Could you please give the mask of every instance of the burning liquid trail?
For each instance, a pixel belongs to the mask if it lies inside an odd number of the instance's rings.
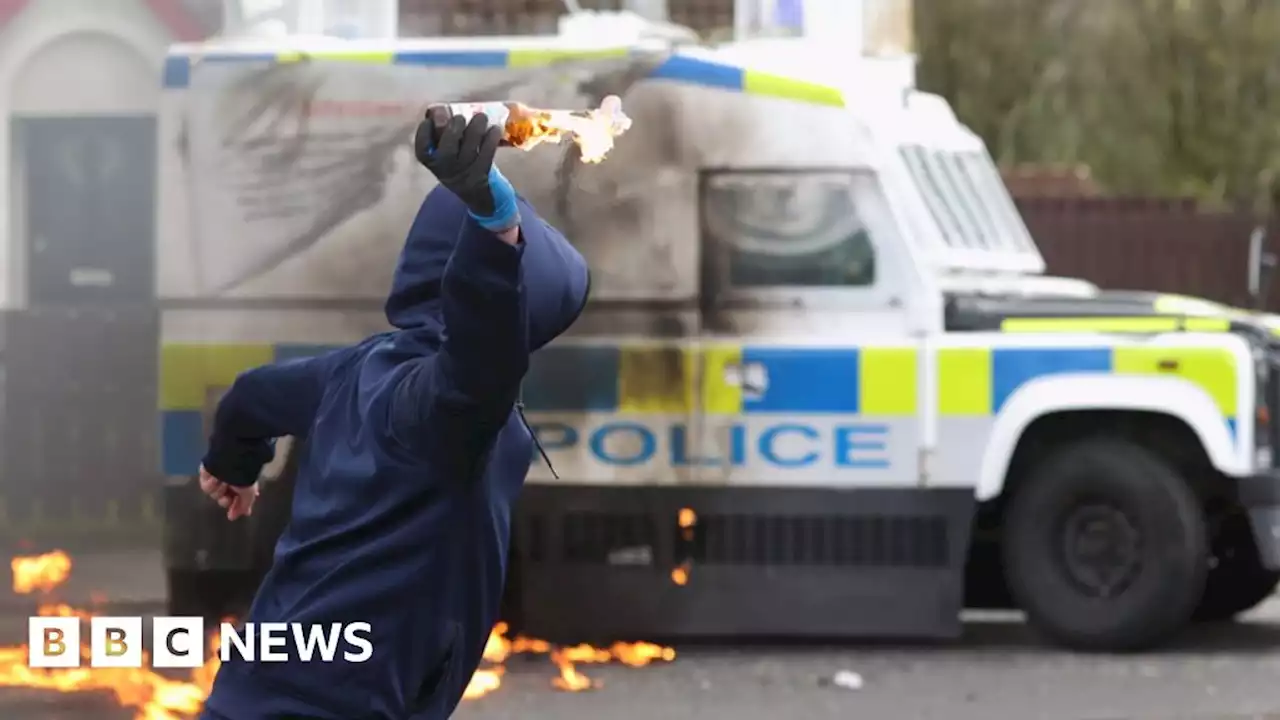
[[[495,627],[485,648],[483,659],[489,665],[478,670],[471,680],[463,698],[470,699],[481,697],[500,687],[505,669],[502,664],[512,655],[547,655],[556,666],[560,675],[552,680],[553,687],[567,692],[578,692],[599,687],[599,683],[591,679],[576,668],[581,664],[600,664],[614,662],[631,667],[643,667],[657,661],[669,662],[675,660],[675,651],[671,648],[643,642],[626,643],[618,642],[607,648],[598,648],[585,644],[557,649],[544,640],[518,636],[508,640],[509,625],[501,621]]]
[[[13,593],[21,595],[29,594],[38,591],[47,593],[65,581],[71,572],[71,560],[65,552],[55,551],[38,556],[16,557],[11,560],[11,567],[13,575]]]
[[[135,709],[134,720],[190,720],[200,712],[219,668],[219,633],[213,632],[209,641],[210,654],[202,667],[192,670],[186,678],[168,677],[151,670],[145,653],[142,668],[88,668],[89,645],[80,647],[85,666],[71,669],[39,669],[27,667],[27,646],[0,646],[0,687],[22,687],[62,693],[110,692],[118,706]],[[493,630],[484,651],[484,666],[473,675],[465,692],[464,701],[482,697],[500,688],[505,670],[504,663],[515,654],[548,655],[560,671],[552,686],[565,691],[587,690],[599,686],[576,669],[576,664],[616,662],[637,668],[658,660],[671,661],[675,656],[674,650],[646,643],[617,643],[606,650],[584,645],[558,649],[541,640],[523,637],[508,638],[509,627],[501,622]],[[39,615],[88,618],[96,613],[56,601],[50,594],[70,576],[72,559],[60,550],[38,556],[13,558],[13,592],[18,595],[40,594]]]

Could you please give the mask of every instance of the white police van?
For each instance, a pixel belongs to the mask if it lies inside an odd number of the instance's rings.
[[[1271,329],[1247,315],[1170,305],[1158,296],[1101,291],[1082,281],[1050,277],[984,146],[939,98],[912,90],[911,64],[871,60],[832,67],[801,44],[776,39],[711,48],[567,32],[555,37],[175,46],[165,66],[157,279],[163,308],[161,403],[172,611],[220,613],[246,600],[287,517],[290,453],[281,451],[252,524],[228,525],[193,486],[210,410],[237,373],[256,364],[353,342],[386,326],[380,308],[408,222],[431,181],[413,162],[408,138],[427,101],[517,99],[541,107],[583,107],[618,93],[635,125],[601,165],[580,164],[572,146],[504,151],[498,161],[517,187],[584,252],[593,270],[593,301],[571,334],[538,354],[525,386],[524,405],[556,472],[535,460],[515,525],[509,615],[527,631],[554,638],[672,635],[955,636],[965,606],[1020,607],[1051,641],[1078,648],[1127,649],[1159,644],[1191,620],[1231,617],[1266,598],[1280,577],[1280,479],[1271,460],[1277,387]]]

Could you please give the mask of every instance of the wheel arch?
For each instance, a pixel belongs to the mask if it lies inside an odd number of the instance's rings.
[[[979,503],[997,499],[1004,492],[1019,455],[1026,452],[1026,442],[1039,439],[1055,423],[1073,426],[1077,432],[1102,431],[1122,420],[1148,419],[1158,426],[1177,429],[1193,440],[1203,459],[1213,469],[1228,475],[1243,475],[1249,471],[1246,460],[1237,447],[1237,441],[1217,405],[1203,389],[1180,378],[1109,375],[1066,374],[1036,379],[1019,388],[1000,410],[983,454],[975,494]],[[1110,422],[1089,423],[1104,418]]]

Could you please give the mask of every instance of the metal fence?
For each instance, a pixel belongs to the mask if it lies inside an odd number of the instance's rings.
[[[1018,206],[1044,256],[1050,274],[1082,278],[1109,289],[1154,290],[1195,296],[1244,307],[1250,302],[1247,287],[1250,236],[1258,221],[1248,212],[1203,209],[1191,200],[1170,199],[1077,197],[1073,198],[1019,197]],[[1280,312],[1280,292],[1271,292],[1266,308]],[[1280,249],[1276,236],[1280,227],[1273,227],[1268,245],[1272,253]]]

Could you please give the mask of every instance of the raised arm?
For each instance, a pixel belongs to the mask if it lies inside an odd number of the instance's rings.
[[[392,433],[403,447],[452,457],[468,466],[476,462],[505,422],[517,398],[529,359],[528,318],[520,265],[525,248],[515,190],[493,163],[502,132],[479,114],[469,120],[435,107],[421,124],[414,142],[417,159],[435,175],[443,188],[453,193],[468,208],[440,285],[445,337],[438,352],[416,360],[396,387],[391,409]]]
[[[518,227],[497,234],[467,221],[445,272],[441,288],[446,337],[437,353],[414,361],[403,379],[397,386],[392,406],[393,433],[404,446],[426,450],[436,444],[454,450],[469,449],[459,455],[464,459],[483,451],[501,428],[516,401],[529,360],[528,325],[524,291],[520,278],[520,263],[524,248]]]
[[[518,226],[495,234],[472,222],[467,222],[462,229],[458,246],[446,269],[442,285],[443,313],[447,335],[436,363],[434,389],[436,396],[447,399],[450,404],[475,406],[506,414],[516,399],[529,361],[528,321],[523,288],[520,277],[520,263],[524,248]]]

